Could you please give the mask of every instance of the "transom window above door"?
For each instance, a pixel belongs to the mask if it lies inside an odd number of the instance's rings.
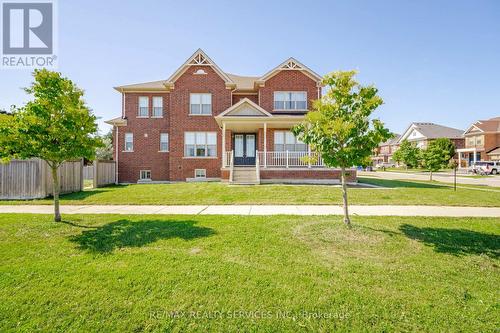
[[[212,115],[212,95],[209,93],[190,93],[190,115]]]
[[[307,145],[295,137],[292,132],[288,131],[274,131],[274,151],[298,151],[303,152],[307,151]]]
[[[303,91],[298,92],[286,91],[275,91],[274,94],[274,110],[307,110],[307,93]]]

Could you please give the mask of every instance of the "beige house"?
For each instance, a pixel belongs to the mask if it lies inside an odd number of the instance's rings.
[[[425,149],[430,141],[440,138],[447,138],[452,141],[457,149],[463,148],[464,144],[463,132],[462,130],[445,126],[428,122],[412,122],[399,138],[398,144],[405,140],[416,144],[417,148]]]

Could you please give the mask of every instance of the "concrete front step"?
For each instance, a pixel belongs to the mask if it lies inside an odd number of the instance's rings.
[[[235,167],[233,170],[233,179],[232,184],[249,185],[258,184],[261,182],[260,181],[257,177],[256,172],[256,168],[254,167]]]

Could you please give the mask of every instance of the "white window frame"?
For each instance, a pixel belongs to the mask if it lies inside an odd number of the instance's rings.
[[[139,96],[138,99],[138,103],[137,118],[149,118],[149,104],[150,100],[148,96]],[[141,100],[145,100],[144,99],[147,101],[147,107],[141,106]],[[143,109],[147,110],[146,111],[146,115],[142,114]]]
[[[154,118],[163,118],[163,96],[153,96],[152,98],[152,102],[153,104],[151,117]],[[158,114],[157,115],[155,111],[157,109],[159,109],[160,113]],[[159,105],[158,107],[156,102],[155,104],[155,101],[160,101]]]
[[[142,180],[151,180],[151,170],[140,170],[140,172],[139,179]],[[147,178],[143,177],[143,173],[149,173],[149,178]]]
[[[160,143],[159,152],[169,152],[169,134],[167,133],[160,133]],[[162,144],[166,144],[166,149],[162,149]],[[166,140],[165,141],[161,140],[163,139],[166,138]]]
[[[274,145],[273,147],[274,151],[282,152],[286,151],[297,152],[307,152],[308,150],[308,145],[300,141],[297,137],[295,137],[291,131],[274,131]],[[282,137],[282,143],[277,143],[277,139],[278,135]],[[277,144],[278,145],[283,146],[283,150],[276,149]],[[304,150],[297,150],[298,146],[304,146]],[[289,147],[287,146],[293,146],[293,149],[288,149]],[[287,135],[287,133],[289,133],[292,135]]]
[[[308,108],[307,101],[307,91],[274,91],[273,96],[273,107],[274,111],[307,111],[307,106]],[[295,94],[303,94],[304,96],[304,100],[293,100],[293,95]],[[277,101],[277,95],[280,94],[284,94],[288,95],[288,98],[284,98],[286,99],[282,101]],[[276,107],[276,102],[284,102],[283,107]],[[297,107],[299,102],[301,103],[305,103],[305,108],[300,107],[302,108]],[[288,108],[286,103],[290,103],[290,107]]]
[[[124,134],[124,152],[133,152],[134,150],[134,137],[133,133],[129,132],[128,132]],[[131,144],[131,149],[127,149],[127,143],[130,142]],[[126,139],[130,138],[131,140],[129,141]]]
[[[210,93],[190,93],[189,98],[189,115],[196,116],[211,116],[212,114],[212,94]],[[203,113],[203,105],[210,105],[210,112],[208,113]],[[209,96],[210,104],[203,104],[203,96]],[[195,105],[199,106],[199,113],[194,113],[193,110],[193,105]],[[192,99],[198,96],[199,96],[199,103],[191,103]]]
[[[184,132],[184,158],[217,158],[217,132],[192,131]],[[194,155],[188,155],[188,146],[193,146],[194,151]],[[209,144],[209,133],[211,136],[215,136],[215,143]],[[192,135],[194,139],[194,143],[187,143],[187,137]],[[198,149],[201,149],[204,148],[204,155],[197,155]],[[215,152],[213,155],[209,155],[209,149],[211,149]],[[204,142],[198,142],[198,140],[202,138],[204,135]]]
[[[194,178],[197,179],[206,179],[206,169],[195,169],[194,172]],[[202,175],[198,175],[198,172],[202,172]]]

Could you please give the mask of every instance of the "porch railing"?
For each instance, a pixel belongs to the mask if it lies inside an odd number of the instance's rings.
[[[259,158],[260,166],[266,168],[316,168],[325,166],[321,157],[318,153],[312,152],[280,151],[268,151],[267,153],[259,152]]]

